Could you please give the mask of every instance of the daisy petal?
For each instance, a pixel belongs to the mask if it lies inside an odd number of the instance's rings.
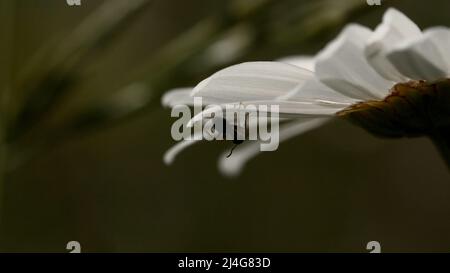
[[[299,86],[288,92],[288,93],[277,98],[278,100],[282,100],[303,101],[308,99],[311,100],[325,100],[341,102],[357,102],[351,98],[337,92],[325,85],[320,82],[315,78],[307,80],[304,84]],[[277,60],[277,61],[286,63],[290,64],[307,69],[311,71],[315,71],[315,58],[312,56],[299,55],[295,56],[285,57]]]
[[[406,39],[411,38],[416,38],[421,36],[421,31],[415,23],[398,10],[391,8],[383,15],[383,21],[375,30],[373,34],[368,41],[365,50],[365,54],[368,61],[377,72],[385,78],[393,81],[400,82],[406,81],[408,79],[392,65],[386,57],[386,53]]]
[[[177,143],[164,153],[163,160],[166,165],[171,165],[177,156],[183,151],[194,144],[198,143],[201,141],[198,136],[198,138],[195,137],[191,140],[183,140]]]
[[[281,101],[285,100],[301,102],[304,101],[330,101],[338,103],[342,103],[351,104],[355,103],[359,101],[337,92],[316,79],[312,79],[305,82],[305,84],[301,85],[297,88],[294,89],[285,95],[278,97],[277,100]]]
[[[254,105],[258,106],[260,105],[267,106],[269,110],[273,106],[278,106],[279,110],[279,117],[321,117],[332,116],[337,112],[351,105],[350,103],[343,103],[331,101],[320,101],[322,100],[315,101],[311,101],[305,100],[307,101],[250,101],[240,103],[244,106],[249,105]]]
[[[392,82],[388,81],[380,76],[368,63],[364,55],[364,45],[371,33],[370,29],[357,25],[349,25],[344,29],[340,35],[318,54],[315,67],[316,71],[316,75],[320,81],[335,90],[343,94],[352,98],[362,100],[383,98],[387,94],[389,89],[392,85]]]
[[[277,60],[279,62],[285,63],[297,66],[311,71],[315,71],[315,60],[313,56],[305,56],[302,55],[298,56],[291,56],[282,58]]]
[[[261,152],[260,149],[261,141],[254,141],[250,142],[246,142],[240,145],[233,153],[231,157],[226,158],[228,151],[221,156],[218,163],[220,171],[225,175],[232,177],[239,175],[242,170],[245,166],[247,162],[256,156]],[[318,118],[312,119],[305,119],[292,121],[280,127],[279,136],[279,141],[282,142],[316,128],[317,128],[330,119]]]
[[[224,102],[231,101],[235,102],[253,100],[270,100],[284,94],[313,77],[312,72],[293,65],[277,62],[250,62],[236,65],[226,68],[216,73],[196,86],[191,95],[194,96],[200,96],[204,98],[212,98]]]
[[[427,30],[424,35],[418,38],[409,40],[395,48],[388,54],[388,58],[395,67],[404,74],[413,79],[435,80],[436,79],[448,76],[450,71],[450,54],[448,54],[448,49],[450,45],[450,31],[448,28],[438,27]]]
[[[234,104],[227,104],[230,105],[241,106],[240,110],[234,107],[234,111],[245,111],[245,106],[256,106],[259,113],[265,113],[258,106],[263,106],[267,107],[269,113],[272,106],[277,106],[278,110],[279,118],[291,118],[310,117],[308,118],[317,117],[329,117],[346,108],[352,104],[348,103],[344,103],[329,101],[285,101],[265,100],[263,101],[246,101]],[[192,127],[196,123],[206,118],[208,118],[219,109],[226,109],[226,105],[216,105],[218,106],[208,108],[196,115],[188,122],[187,127]]]
[[[194,88],[192,87],[188,87],[190,88],[178,88],[165,92],[161,99],[161,102],[164,107],[168,107],[172,108],[178,105],[194,106],[194,97],[191,96],[192,91]],[[202,103],[203,105],[224,103],[223,101],[213,100],[215,99],[209,98],[202,98]],[[235,102],[233,101],[228,101],[231,102]]]
[[[186,105],[190,106],[193,105],[194,99],[190,95],[193,89],[194,88],[187,88],[178,88],[170,90],[164,93],[164,94],[161,99],[161,104],[165,107],[173,107],[177,105]]]

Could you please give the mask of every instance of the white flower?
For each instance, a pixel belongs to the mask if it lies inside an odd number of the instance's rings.
[[[408,83],[412,80],[435,80],[447,77],[450,73],[450,29],[443,27],[436,27],[421,31],[417,25],[396,9],[390,9],[384,14],[382,23],[373,31],[363,26],[354,24],[349,25],[330,43],[314,57],[299,57],[285,58],[275,62],[252,62],[239,64],[223,69],[200,83],[194,88],[180,89],[168,92],[163,98],[163,104],[170,107],[180,104],[191,105],[193,96],[201,96],[208,104],[227,103],[260,104],[268,105],[273,104],[279,105],[280,117],[285,117],[291,120],[280,127],[280,142],[320,126],[330,118],[348,110],[367,108],[373,105],[365,102],[384,102],[397,83]],[[219,160],[219,167],[222,172],[229,175],[237,175],[248,160],[259,153],[258,143],[248,142],[241,145],[232,157],[227,159],[223,155]],[[193,142],[184,141],[176,145],[165,154],[165,163],[171,163],[176,154]]]

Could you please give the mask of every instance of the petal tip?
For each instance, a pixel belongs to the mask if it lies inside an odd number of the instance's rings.
[[[218,161],[218,168],[221,174],[229,178],[235,178],[239,176],[242,172],[244,166],[242,162],[239,160],[233,159],[233,157],[231,157],[227,158],[226,155],[229,152],[222,154]]]

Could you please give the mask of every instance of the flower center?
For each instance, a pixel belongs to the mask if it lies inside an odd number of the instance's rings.
[[[394,85],[391,89],[389,94],[385,99],[378,101],[368,101],[355,104],[339,112],[338,115],[347,119],[361,127],[376,135],[384,137],[407,137],[445,135],[450,135],[450,78],[430,82],[428,81],[411,81]]]

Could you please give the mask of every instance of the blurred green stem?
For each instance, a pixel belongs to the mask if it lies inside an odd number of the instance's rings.
[[[351,19],[357,11],[361,14],[376,9],[370,7],[364,2],[353,0],[346,5],[340,5],[331,0],[314,1],[306,14],[301,15],[302,20],[298,20],[294,32],[290,21],[279,25],[270,23],[273,16],[271,11],[276,7],[284,3],[276,0],[261,0],[246,8],[237,8],[231,4],[235,2],[230,0],[230,6],[202,20],[153,54],[149,55],[145,65],[137,68],[126,80],[144,82],[152,92],[152,99],[141,107],[122,115],[105,116],[81,128],[77,117],[56,128],[44,128],[41,115],[31,114],[32,120],[39,116],[39,122],[33,122],[36,126],[26,134],[14,138],[10,150],[14,151],[14,155],[9,161],[8,170],[12,171],[42,152],[72,137],[91,132],[125,122],[139,115],[146,114],[160,105],[159,97],[166,91],[176,86],[174,82],[174,78],[178,79],[178,84],[186,82],[191,84],[207,76],[216,70],[228,65],[239,62],[248,61],[248,54],[267,47],[272,49],[276,48],[277,56],[285,54],[283,44],[287,44],[299,46],[320,36],[324,33],[333,32]],[[230,31],[237,29],[248,30],[248,44],[237,54],[220,62],[209,61],[208,49],[211,45],[226,38]],[[291,10],[295,8],[297,1],[287,1],[288,5],[281,8]],[[324,13],[333,4],[341,8],[334,8],[332,13]],[[76,54],[78,60],[82,59],[93,54]],[[77,40],[90,41],[93,39],[74,39]],[[77,50],[68,50],[68,52],[77,52]],[[86,115],[80,113],[81,119]],[[288,29],[285,24],[291,24]],[[141,2],[145,0],[133,0]]]
[[[3,250],[2,239],[4,225],[3,220],[4,192],[6,180],[6,173],[8,154],[8,146],[6,140],[6,132],[9,122],[9,112],[8,112],[12,86],[13,76],[13,58],[14,40],[15,0],[9,0],[0,2],[0,18],[2,18],[2,24],[0,27],[0,35],[3,41],[0,45],[0,63],[3,67],[0,67],[0,250]]]
[[[79,83],[80,72],[85,65],[94,59],[127,29],[152,1],[148,0],[112,0],[107,1],[81,22],[79,26],[62,41],[46,48],[45,52],[33,57],[31,62],[19,71],[17,79],[17,88],[20,92],[16,96],[23,95],[22,102],[10,110],[10,115],[13,120],[8,131],[8,141],[14,141],[33,130],[40,131],[42,122],[67,98],[73,88]]]

